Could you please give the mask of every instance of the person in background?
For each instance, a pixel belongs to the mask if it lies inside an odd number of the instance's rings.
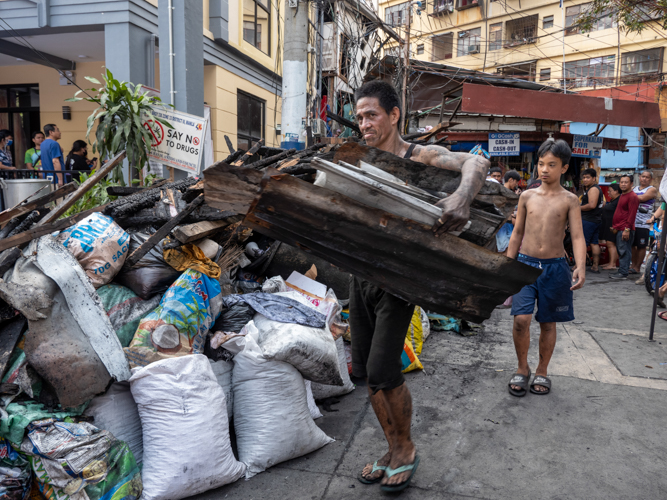
[[[97,166],[97,158],[90,160],[87,157],[87,143],[82,140],[78,140],[73,143],[72,148],[68,154],[65,161],[65,170],[77,170],[89,172]],[[74,178],[79,178],[79,173],[74,174]]]
[[[508,170],[503,179],[505,187],[513,192],[517,192],[518,184],[521,179],[521,177],[519,173],[513,170]]]
[[[44,141],[45,137],[43,132],[39,130],[32,133],[32,140],[34,147],[27,150],[25,154],[25,158],[24,161],[26,169],[30,169],[39,170],[41,167],[41,143]]]
[[[602,221],[602,209],[605,201],[600,188],[597,182],[597,173],[594,169],[590,168],[583,171],[582,176],[582,183],[584,187],[584,191],[581,200],[581,206],[583,229],[587,247],[590,244],[593,262],[591,268],[591,273],[599,273],[599,261],[600,257],[599,234],[600,228]]]
[[[41,152],[42,170],[47,171],[54,171],[58,172],[65,169],[65,164],[62,150],[57,141],[61,138],[61,133],[58,127],[53,124],[48,124],[44,126],[44,134],[46,138],[41,144]],[[63,184],[63,176],[59,174],[54,179],[54,183]]]
[[[499,167],[492,167],[489,171],[489,173],[486,178],[487,181],[498,182],[496,183],[501,183],[502,177],[502,169]]]
[[[637,211],[635,223],[636,230],[632,247],[632,263],[629,272],[631,274],[638,274],[642,264],[646,255],[646,248],[648,244],[651,225],[648,222],[653,213],[654,201],[658,195],[658,191],[651,183],[654,175],[649,171],[645,171],[640,174],[639,181],[639,186],[634,187],[633,192],[639,197],[639,207]]]
[[[602,223],[600,229],[600,242],[606,244],[609,260],[608,264],[600,267],[600,269],[607,270],[617,270],[616,263],[618,259],[618,254],[615,243],[616,236],[612,228],[614,214],[621,194],[620,184],[614,183],[609,185],[608,194],[610,198],[609,202],[605,204],[602,210]]]
[[[632,177],[628,175],[622,175],[619,183],[622,193],[613,217],[613,228],[616,232],[616,245],[620,259],[620,266],[617,273],[610,275],[610,278],[616,280],[626,280],[628,275],[632,257],[631,248],[635,232],[635,222],[639,201],[637,194],[633,192]]]
[[[11,154],[7,155],[8,147],[7,143],[12,140],[8,130],[0,130],[0,169],[5,170],[14,170],[15,168],[12,164]]]

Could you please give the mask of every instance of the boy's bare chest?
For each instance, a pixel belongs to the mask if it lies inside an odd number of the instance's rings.
[[[556,197],[538,197],[536,196],[527,201],[526,207],[527,213],[527,219],[537,222],[538,221],[556,223],[560,221],[564,223],[567,219],[569,208],[567,200]]]

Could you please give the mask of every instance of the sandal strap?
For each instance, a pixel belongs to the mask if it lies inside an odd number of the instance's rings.
[[[388,466],[377,465],[379,461],[375,461],[373,465],[372,472],[368,475],[371,475],[378,471],[386,471],[388,468]]]
[[[395,469],[392,469],[388,467],[386,469],[385,474],[388,478],[401,473],[413,470],[415,466],[414,462],[413,464],[410,464],[399,467]]]

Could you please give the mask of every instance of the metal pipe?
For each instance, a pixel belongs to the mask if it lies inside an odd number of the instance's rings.
[[[148,83],[150,87],[155,88],[155,52],[157,44],[157,35],[151,34],[149,45],[148,71]]]
[[[170,101],[171,105],[175,105],[174,74],[174,62],[173,39],[173,33],[172,10],[173,12],[172,0],[168,0],[168,13],[169,35],[169,54],[170,76]]]
[[[661,235],[660,246],[658,250],[658,263],[655,287],[649,336],[649,340],[650,342],[654,341],[653,337],[654,337],[655,322],[658,302],[660,285],[663,272],[665,250],[665,246],[667,241],[667,228],[663,221],[663,229]],[[645,271],[650,273],[650,269],[645,269]]]
[[[319,47],[318,52],[318,96],[320,101],[319,104],[320,109],[317,110],[318,120],[321,107],[322,93],[322,62],[323,40],[323,29],[324,7],[324,0],[322,3],[318,4],[319,14],[319,26],[318,30],[319,36],[318,43]]]
[[[565,66],[565,34],[566,30],[565,23],[565,8],[564,4],[561,0],[562,20],[562,25],[563,29],[562,34],[562,53],[563,51],[562,60],[562,71],[563,87],[563,91],[566,95],[567,91],[566,85]]]

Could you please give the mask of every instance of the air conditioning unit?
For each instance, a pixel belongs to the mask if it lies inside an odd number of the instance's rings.
[[[320,119],[314,119],[312,122],[311,127],[311,131],[313,136],[321,136],[326,134],[326,125],[324,121]]]
[[[298,0],[288,0],[288,6],[291,8],[297,8],[298,4]]]
[[[480,45],[471,45],[467,47],[469,48],[468,49],[467,53],[470,54],[476,54],[480,53]]]

